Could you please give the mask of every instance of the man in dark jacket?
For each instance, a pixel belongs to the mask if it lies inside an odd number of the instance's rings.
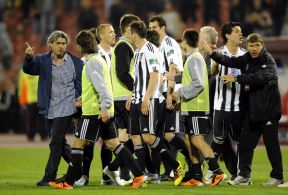
[[[66,143],[65,135],[71,123],[72,116],[77,112],[76,103],[77,98],[81,95],[81,77],[83,64],[81,60],[66,51],[68,40],[67,35],[61,31],[54,31],[48,38],[47,44],[51,50],[50,52],[34,56],[34,49],[26,42],[27,47],[25,53],[25,59],[23,65],[23,71],[28,74],[33,75],[39,75],[38,88],[38,103],[39,113],[45,116],[47,129],[51,140],[49,145],[50,149],[50,153],[43,179],[38,182],[36,186],[49,186],[49,181],[54,181],[56,177],[59,164],[62,156],[68,164],[70,161],[70,155],[71,147]]]
[[[231,185],[251,185],[252,181],[250,177],[252,160],[254,151],[262,134],[269,160],[272,166],[272,169],[269,181],[261,185],[278,185],[283,183],[283,172],[282,157],[278,137],[278,126],[281,115],[281,107],[280,94],[278,84],[278,79],[276,69],[276,62],[270,53],[265,49],[263,39],[261,35],[252,32],[247,38],[246,44],[248,52],[242,56],[238,57],[228,57],[214,51],[214,53],[205,43],[205,49],[212,59],[225,66],[234,68],[238,68],[242,70],[242,74],[237,76],[229,75],[225,75],[220,78],[226,82],[237,82],[242,85],[245,85],[245,90],[248,94],[247,104],[248,110],[244,121],[242,134],[239,143],[239,167],[240,171],[235,179],[228,182]]]

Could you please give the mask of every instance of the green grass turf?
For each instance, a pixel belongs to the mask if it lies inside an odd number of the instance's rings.
[[[66,194],[73,195],[86,194],[117,195],[136,194],[159,195],[210,194],[239,194],[243,195],[250,194],[256,195],[261,194],[268,194],[272,195],[277,194],[288,194],[288,188],[268,187],[262,187],[261,183],[266,181],[269,177],[270,165],[264,148],[258,148],[255,153],[252,170],[253,186],[239,186],[241,187],[230,186],[225,183],[222,184],[213,188],[205,187],[198,188],[188,187],[181,187],[173,186],[172,182],[163,182],[159,185],[155,184],[135,190],[129,189],[128,187],[100,186],[101,173],[100,168],[101,166],[99,158],[99,148],[95,148],[95,153],[91,168],[90,182],[88,186],[65,191],[61,190],[53,189],[49,187],[36,187],[36,182],[42,178],[49,152],[48,149],[40,148],[0,148],[0,195],[20,194],[24,195],[31,194]],[[282,151],[283,155],[284,173],[287,179],[288,167],[288,152],[286,147]],[[58,175],[64,174],[66,172],[67,164],[62,160],[59,168]],[[220,167],[224,168],[223,162]]]

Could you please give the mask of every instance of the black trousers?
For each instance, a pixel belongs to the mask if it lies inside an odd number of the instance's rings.
[[[47,129],[49,133],[49,136],[51,140],[49,145],[50,149],[50,153],[48,161],[45,170],[45,174],[43,178],[43,180],[48,181],[54,181],[56,177],[61,158],[61,155],[68,164],[70,162],[71,154],[71,148],[67,141],[65,137],[66,132],[68,131],[71,124],[72,116],[68,116],[66,117],[61,117],[53,119],[46,119],[46,123]]]
[[[282,157],[278,137],[278,127],[279,121],[277,120],[266,121],[256,122],[251,122],[249,114],[247,114],[244,121],[243,128],[239,143],[239,167],[240,171],[239,175],[245,177],[250,177],[252,160],[254,151],[260,139],[261,135],[263,135],[263,138],[269,160],[272,167],[272,171],[270,173],[270,177],[277,179],[283,179],[283,170]]]

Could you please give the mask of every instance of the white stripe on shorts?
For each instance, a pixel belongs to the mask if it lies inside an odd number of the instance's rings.
[[[85,139],[86,134],[88,125],[89,123],[89,119],[84,119],[81,130],[80,135],[80,139]]]

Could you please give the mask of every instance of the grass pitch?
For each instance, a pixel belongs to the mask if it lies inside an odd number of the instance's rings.
[[[158,195],[211,194],[249,194],[253,195],[264,194],[268,194],[272,195],[277,194],[288,194],[288,188],[268,187],[261,186],[262,183],[269,179],[270,166],[265,149],[261,147],[256,150],[253,163],[252,172],[253,186],[230,186],[226,183],[223,183],[219,186],[210,189],[208,186],[195,188],[196,187],[183,187],[173,186],[173,182],[163,182],[159,184],[150,185],[136,190],[129,189],[128,187],[102,186],[100,185],[101,175],[101,165],[99,157],[99,148],[95,148],[94,159],[91,166],[90,181],[88,186],[71,190],[61,190],[53,189],[50,187],[36,187],[36,182],[42,178],[49,153],[48,146],[45,148],[0,148],[0,195],[10,195],[15,194],[20,195],[41,194],[63,194],[76,195],[83,194],[87,195],[91,194],[95,195],[99,194],[104,195],[116,195],[137,194]],[[282,150],[284,170],[284,175],[287,179],[288,169],[288,151],[286,147]],[[67,165],[64,160],[62,160],[58,171],[58,175],[61,175],[65,173],[67,169]],[[223,163],[220,164],[223,170],[227,172]]]

